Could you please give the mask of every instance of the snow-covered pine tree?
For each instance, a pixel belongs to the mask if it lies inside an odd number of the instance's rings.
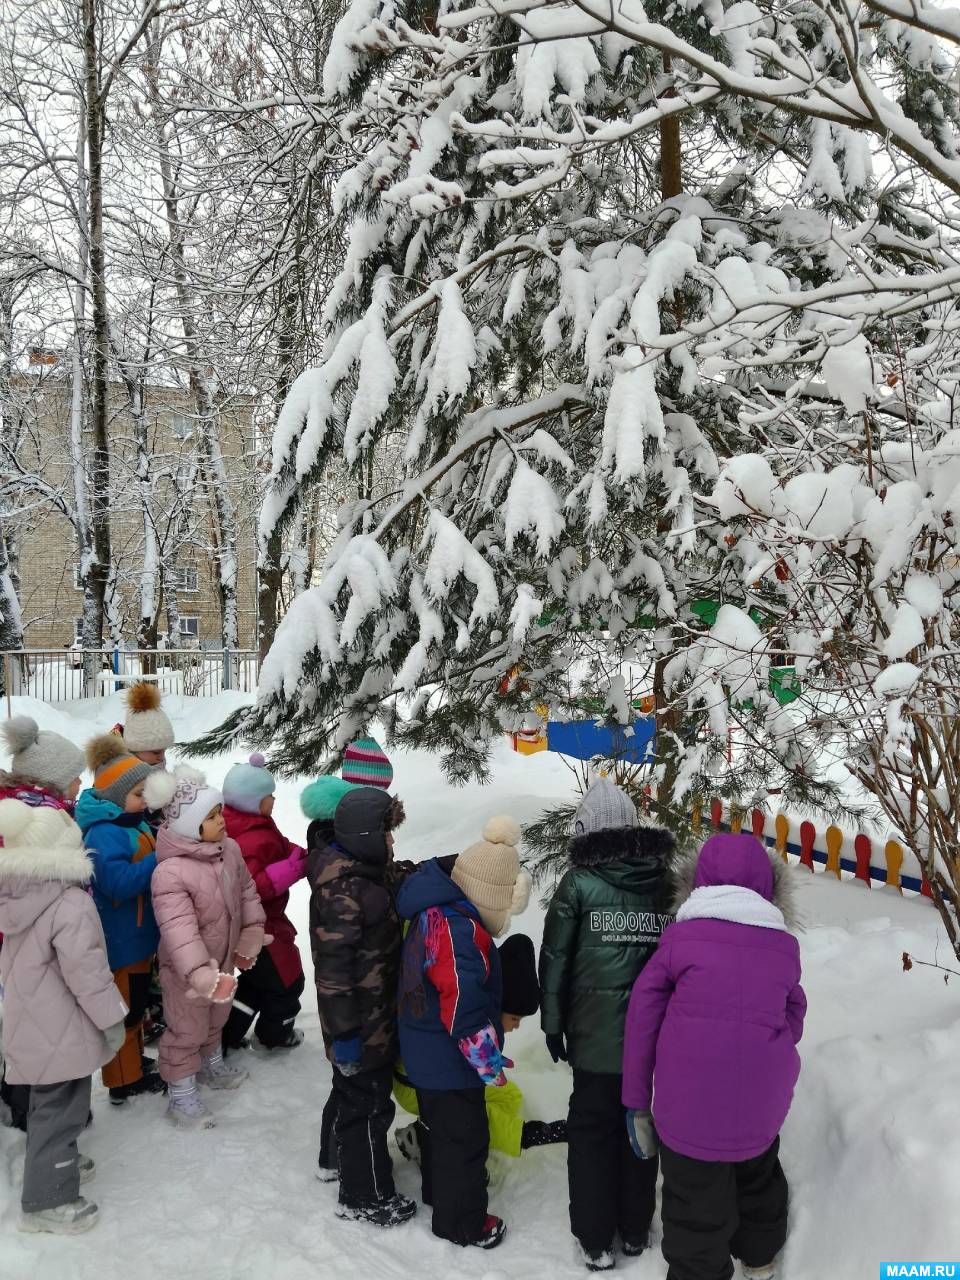
[[[802,448],[808,413],[823,402],[815,374],[842,323],[896,306],[914,314],[952,279],[925,208],[934,182],[953,182],[956,111],[935,37],[908,15],[870,20],[831,4],[627,4],[591,17],[588,2],[444,12],[369,0],[351,5],[335,34],[324,77],[350,161],[336,195],[351,247],[326,311],[325,360],[295,383],[275,433],[273,477],[261,519],[264,539],[293,517],[301,489],[341,455],[359,477],[400,451],[394,479],[346,506],[321,582],[293,604],[264,666],[258,705],[208,744],[242,730],[273,746],[275,763],[291,772],[325,763],[372,717],[392,708],[396,737],[444,751],[450,777],[483,776],[491,735],[526,724],[540,704],[570,715],[586,694],[600,696],[613,720],[630,718],[623,681],[599,683],[600,670],[631,670],[652,684],[658,700],[661,803],[678,809],[719,786],[744,804],[778,784],[789,799],[831,808],[844,803],[816,766],[822,727],[781,711],[764,672],[723,658],[728,642],[759,644],[779,597],[762,575],[747,582],[728,555],[712,494],[723,463],[762,444],[774,456]],[[661,123],[679,117],[684,195],[662,201],[659,184]],[[734,770],[724,770],[730,706],[746,730]],[[923,170],[920,182],[891,181],[906,157]]]

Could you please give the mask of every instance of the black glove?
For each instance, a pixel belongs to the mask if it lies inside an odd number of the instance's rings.
[[[547,1033],[545,1037],[546,1046],[551,1057],[555,1063],[562,1061],[566,1062],[568,1057],[563,1033]]]

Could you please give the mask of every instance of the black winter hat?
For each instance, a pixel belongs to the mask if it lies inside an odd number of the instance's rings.
[[[334,833],[337,844],[360,861],[375,865],[385,865],[390,855],[385,840],[395,800],[380,787],[354,786],[339,801],[334,814]]]
[[[537,974],[535,947],[532,940],[524,933],[508,936],[498,949],[501,963],[503,986],[502,1011],[520,1017],[526,1017],[535,1015],[540,1007],[541,991]]]

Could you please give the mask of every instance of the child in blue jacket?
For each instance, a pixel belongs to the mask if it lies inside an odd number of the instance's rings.
[[[93,897],[99,913],[107,945],[108,960],[117,986],[128,1008],[125,1042],[102,1074],[113,1104],[120,1105],[140,1094],[161,1092],[164,1086],[151,1059],[143,1056],[142,1024],[148,1001],[153,961],[160,937],[153,913],[150,884],[156,861],[154,834],[147,821],[143,787],[154,767],[129,753],[120,735],[109,733],[96,738],[87,745],[87,763],[94,775],[94,786],[80,793],[75,816],[94,866]]]
[[[423,1135],[421,1170],[424,1202],[433,1206],[433,1234],[458,1244],[492,1248],[504,1237],[505,1223],[488,1213],[485,1166],[490,1142],[484,1087],[506,1084],[505,1067],[513,1064],[502,1056],[501,996],[502,986],[499,958],[493,939],[506,931],[510,916],[524,910],[529,892],[529,876],[521,870],[516,847],[521,832],[513,819],[501,817],[486,823],[482,840],[454,858],[433,859],[408,878],[397,895],[397,910],[410,922],[403,949],[399,1015],[400,1048],[407,1078],[416,1089]]]

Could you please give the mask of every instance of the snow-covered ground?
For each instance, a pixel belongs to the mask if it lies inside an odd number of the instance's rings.
[[[101,1222],[89,1235],[70,1240],[19,1235],[15,1230],[23,1136],[0,1128],[0,1278],[11,1280],[161,1280],[179,1276],[216,1280],[316,1280],[320,1276],[364,1280],[525,1280],[548,1275],[558,1280],[587,1274],[575,1259],[567,1222],[565,1147],[542,1148],[513,1161],[495,1155],[491,1162],[491,1209],[507,1218],[510,1234],[494,1254],[458,1249],[431,1237],[428,1213],[389,1233],[341,1222],[332,1215],[337,1188],[314,1180],[320,1113],[330,1082],[309,982],[306,888],[294,889],[292,909],[308,973],[303,1047],[281,1061],[244,1056],[252,1078],[235,1096],[212,1095],[218,1129],[186,1135],[166,1125],[157,1098],[113,1109],[98,1082],[94,1088],[95,1123],[81,1142],[99,1168],[87,1191],[101,1206]],[[901,952],[950,962],[937,915],[927,901],[797,871],[805,920],[802,948],[810,1010],[802,1050],[804,1068],[784,1134],[783,1159],[792,1187],[792,1229],[781,1280],[853,1280],[874,1275],[880,1259],[960,1256],[954,1193],[960,1171],[960,979],[945,985],[941,973],[921,968],[902,973]],[[436,761],[421,753],[395,753],[396,786],[409,816],[398,837],[398,855],[417,860],[456,851],[475,839],[486,817],[502,811],[528,821],[548,801],[569,795],[570,773],[554,755],[519,758],[504,746],[497,754],[492,784],[455,790],[446,785]],[[508,1045],[531,1118],[551,1119],[565,1113],[569,1071],[550,1062],[534,1019],[513,1034]],[[18,698],[14,708],[79,741],[122,718],[122,697],[56,709]],[[180,738],[188,740],[244,700],[224,693],[213,700],[166,699]],[[279,785],[277,821],[294,839],[304,834],[296,783]],[[654,1280],[667,1270],[656,1245],[642,1258],[617,1264],[632,1280]],[[397,1157],[398,1189],[417,1195],[416,1170]],[[539,941],[543,916],[535,901],[518,925]],[[219,782],[230,759],[205,763],[211,781]]]

